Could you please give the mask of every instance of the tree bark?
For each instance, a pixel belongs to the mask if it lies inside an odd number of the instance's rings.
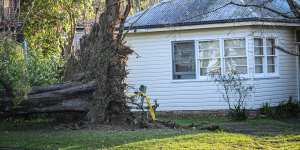
[[[87,113],[89,108],[88,104],[96,87],[95,80],[87,83],[79,83],[81,82],[58,84],[41,87],[34,87],[27,97],[21,103],[16,106],[12,103],[12,99],[9,97],[4,97],[0,98],[0,115],[4,116],[19,115],[25,115],[37,113],[46,113],[63,112],[61,113],[70,112]]]
[[[94,25],[90,34],[86,38],[85,36],[81,44],[79,67],[82,66],[82,72],[92,72],[86,78],[86,80],[96,79],[96,89],[93,100],[91,102],[91,106],[88,115],[91,123],[106,123],[108,122],[113,123],[115,121],[122,124],[129,118],[126,115],[130,113],[126,103],[126,97],[125,93],[127,86],[125,82],[124,82],[128,73],[126,69],[128,56],[133,51],[128,47],[124,46],[122,42],[123,35],[122,34],[124,22],[129,13],[131,4],[129,0],[127,1],[127,5],[122,15],[120,7],[124,1],[118,0],[106,0],[106,8],[99,18],[99,22]],[[119,33],[115,34],[117,25],[122,28]]]

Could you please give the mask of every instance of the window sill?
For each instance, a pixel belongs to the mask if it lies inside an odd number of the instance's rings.
[[[183,83],[198,82],[214,82],[214,79],[204,78],[200,79],[193,79],[177,80],[171,80],[171,83]],[[255,75],[253,79],[255,80],[270,79],[279,79],[280,77],[280,75],[276,74],[272,75]],[[253,77],[245,76],[241,76],[245,79],[243,80],[249,80]]]
[[[268,75],[255,75],[254,78],[255,80],[264,79],[273,79],[280,78],[280,75],[276,74],[270,74]]]
[[[214,80],[212,79],[192,79],[188,80],[171,80],[171,83],[182,83],[197,82],[214,82]]]

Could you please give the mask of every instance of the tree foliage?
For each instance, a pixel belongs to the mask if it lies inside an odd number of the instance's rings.
[[[4,92],[5,96],[14,97],[15,103],[16,104],[26,95],[29,90],[29,85],[27,73],[27,69],[24,56],[22,47],[17,43],[9,38],[6,38],[0,41],[0,87],[4,88],[5,90]]]
[[[91,18],[93,14],[92,0],[33,0],[23,0],[21,6],[22,14],[21,18],[24,23],[23,28],[23,32],[28,43],[30,48],[35,50],[40,51],[46,56],[52,55],[56,55],[63,50],[65,55],[67,55],[71,52],[72,48],[72,44],[75,32],[76,27],[76,23],[80,20],[86,18]]]

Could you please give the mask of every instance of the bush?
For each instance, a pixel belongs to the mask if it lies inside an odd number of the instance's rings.
[[[62,59],[58,56],[45,57],[41,55],[36,51],[30,50],[27,52],[23,49],[21,44],[9,38],[4,38],[0,40],[0,95],[8,97],[12,97],[15,105],[21,102],[30,90],[30,86],[35,86],[56,83],[61,81],[62,77],[63,67],[63,63]]]
[[[262,107],[261,109],[260,107],[260,114],[261,114],[266,117],[270,117],[276,119],[284,119],[293,117],[297,117],[299,115],[300,111],[300,106],[298,102],[293,100],[290,98],[289,100],[280,102],[279,105],[272,107],[271,107],[269,103],[264,103]]]
[[[8,38],[6,39],[2,39],[0,42],[0,85],[4,90],[4,95],[6,96],[13,97],[14,99],[13,103],[17,104],[21,102],[20,101],[27,93],[30,89],[29,83],[28,80],[28,71],[26,65],[22,47],[18,43]]]
[[[233,120],[241,121],[242,120],[247,120],[246,104],[248,97],[251,93],[252,89],[252,86],[247,85],[243,82],[245,81],[243,77],[242,78],[238,72],[234,70],[230,70],[225,74],[213,74],[211,75],[223,90],[221,90],[223,98],[228,105],[229,111],[228,116]]]
[[[276,118],[287,118],[296,117],[298,114],[300,110],[300,107],[298,102],[296,102],[290,98],[288,101],[284,101],[279,104],[275,109],[275,112],[273,117]]]
[[[238,108],[230,109],[228,115],[232,120],[238,121],[242,121],[247,119],[248,117],[247,112],[245,108],[245,107],[241,108]]]
[[[263,103],[262,107],[259,109],[260,113],[261,114],[267,117],[271,117],[273,115],[273,111],[269,103],[267,102],[265,103]]]
[[[29,80],[31,86],[35,86],[46,85],[61,82],[62,80],[64,65],[64,61],[59,57],[61,56],[50,56],[46,57],[42,55],[40,55],[35,51],[31,50],[29,51],[28,62],[28,66],[27,64]]]

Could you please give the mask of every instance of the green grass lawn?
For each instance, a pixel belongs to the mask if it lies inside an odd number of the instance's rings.
[[[225,118],[213,117],[178,117],[173,118],[178,124],[186,125],[191,123],[205,125],[218,125],[224,130],[212,132],[200,130],[163,129],[143,129],[132,131],[94,130],[69,130],[65,129],[55,130],[42,122],[36,123],[22,123],[22,127],[19,123],[0,123],[0,147],[6,147],[31,149],[62,149],[60,150],[87,149],[147,149],[151,150],[162,149],[222,149],[285,149],[289,150],[294,149],[300,149],[300,124],[299,120],[285,121],[280,121],[268,119],[252,119],[242,122],[234,122],[230,121]]]

